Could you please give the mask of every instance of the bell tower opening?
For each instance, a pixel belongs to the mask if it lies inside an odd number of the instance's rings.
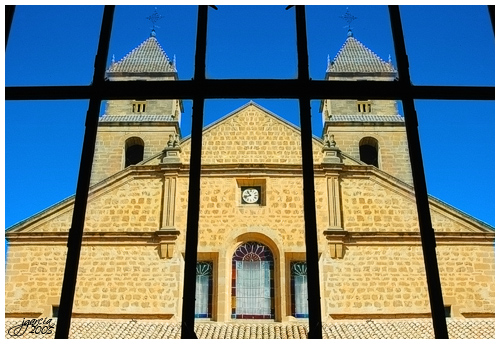
[[[123,167],[127,167],[130,165],[134,165],[138,163],[143,160],[144,156],[144,142],[141,138],[137,137],[133,137],[126,140],[125,145],[125,166]]]
[[[374,166],[378,168],[379,167],[378,154],[379,147],[378,142],[375,138],[370,137],[366,137],[360,140],[359,147],[360,160],[365,163]]]

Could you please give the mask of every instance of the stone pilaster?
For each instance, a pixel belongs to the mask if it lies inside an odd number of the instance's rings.
[[[328,215],[329,220],[328,225],[328,229],[337,230],[343,230],[341,213],[342,213],[340,197],[340,184],[338,175],[334,175],[332,176],[327,176],[327,183],[328,205]]]
[[[175,211],[175,206],[177,177],[170,175],[164,175],[163,196],[163,202],[161,224],[161,230],[174,229],[175,227],[174,219]]]

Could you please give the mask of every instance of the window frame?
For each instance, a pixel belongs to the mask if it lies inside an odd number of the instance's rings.
[[[274,257],[270,248],[266,245],[259,242],[252,241],[248,241],[239,245],[234,252],[231,261],[231,319],[266,319],[270,320],[275,319],[276,314],[275,283],[275,276]],[[242,265],[246,262],[259,262],[261,273],[266,267],[262,267],[263,265],[267,266],[267,273],[269,280],[269,314],[237,314],[239,297],[238,286],[242,286],[238,282],[238,265]],[[253,259],[249,260],[241,255],[248,256],[258,256],[258,260]]]
[[[305,6],[296,6],[298,65],[299,77],[292,80],[206,80],[205,75],[208,6],[199,5],[194,79],[186,81],[142,81],[111,82],[104,79],[114,11],[114,6],[105,6],[92,84],[85,86],[45,86],[5,87],[5,100],[31,100],[90,99],[71,228],[68,237],[68,252],[62,288],[58,322],[55,338],[68,338],[82,241],[83,229],[100,106],[102,99],[117,99],[152,98],[159,99],[193,99],[192,151],[190,165],[190,190],[188,204],[188,231],[186,235],[186,272],[184,278],[184,293],[193,291],[194,286],[198,234],[199,186],[201,163],[201,140],[204,100],[211,98],[291,98],[300,100],[304,190],[304,213],[306,228],[306,250],[308,265],[309,322],[310,326],[309,338],[321,338],[321,310],[319,288],[319,272],[317,268],[317,242],[314,193],[314,183],[309,105],[310,99],[401,99],[403,104],[422,243],[435,338],[448,338],[444,309],[435,249],[435,238],[431,222],[414,103],[415,99],[480,100],[495,100],[495,88],[474,86],[414,86],[411,82],[399,8],[396,4],[389,6],[389,10],[399,75],[399,80],[393,82],[371,81],[314,81],[309,79],[305,17]],[[181,338],[196,338],[194,331],[194,300],[185,298],[182,307],[183,324]],[[16,5],[6,5],[5,9],[6,39],[6,52]],[[495,5],[488,5],[493,32]]]
[[[145,113],[146,111],[146,100],[140,100],[142,101],[134,100],[136,101],[132,101],[132,113],[137,114]]]

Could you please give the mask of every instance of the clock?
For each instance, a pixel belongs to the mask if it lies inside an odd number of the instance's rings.
[[[244,204],[260,204],[260,187],[247,187],[241,189],[242,195],[242,200]]]

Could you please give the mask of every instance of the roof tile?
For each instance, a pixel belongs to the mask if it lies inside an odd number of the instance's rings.
[[[118,62],[113,62],[106,73],[135,73],[176,72],[175,63],[169,59],[165,52],[160,45],[156,37],[152,36],[147,39],[134,49]]]
[[[323,339],[430,339],[434,338],[432,319],[413,319],[369,320],[343,320],[323,323]],[[90,339],[94,338],[109,339],[180,339],[181,327],[179,323],[157,320],[140,320],[90,319],[74,318],[71,324],[69,339]],[[197,322],[194,327],[198,338],[211,339],[279,339],[305,339],[309,330],[308,322],[281,323],[256,321],[249,323],[236,322],[232,323],[206,322]],[[447,319],[448,332],[450,339],[495,339],[495,318],[479,318],[477,319]],[[55,330],[50,334],[37,334],[26,331],[19,336],[12,336],[9,329],[20,324],[22,319],[7,318],[5,322],[5,339],[19,338],[24,339],[47,339],[54,338]]]
[[[397,73],[391,63],[384,61],[372,51],[352,36],[347,38],[343,45],[333,60],[329,65],[326,72],[341,73],[357,72],[368,73],[378,72]]]
[[[157,122],[176,121],[172,115],[150,115],[138,114],[136,115],[105,115],[99,118],[99,122]]]
[[[358,114],[354,115],[335,115],[330,117],[329,121],[334,122],[404,122],[404,118],[399,115],[369,115],[365,114],[361,115]]]

